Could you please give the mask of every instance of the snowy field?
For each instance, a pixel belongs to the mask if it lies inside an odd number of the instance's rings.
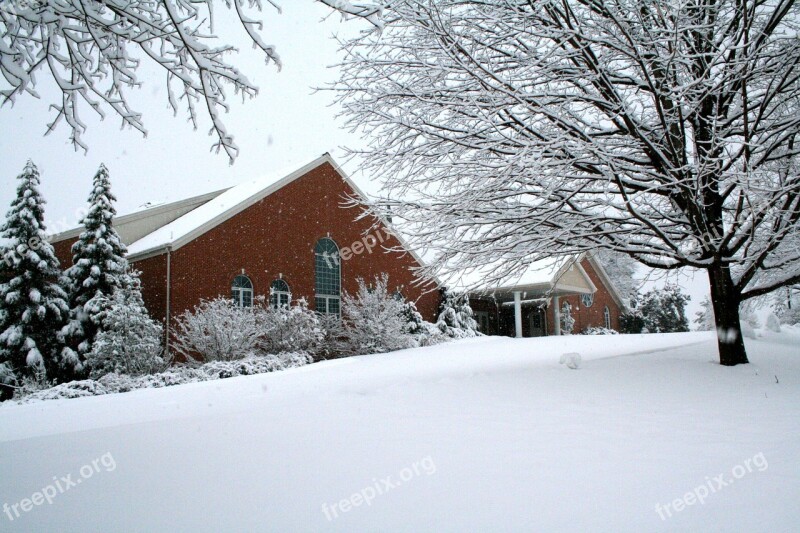
[[[715,344],[709,332],[617,337],[483,338],[400,352],[332,361],[283,372],[102,397],[0,407],[0,524],[0,531],[606,531],[797,531],[800,515],[800,333],[770,333],[747,344],[752,364],[728,369],[715,364]],[[575,351],[583,355],[582,367],[573,371],[558,363],[561,353]]]

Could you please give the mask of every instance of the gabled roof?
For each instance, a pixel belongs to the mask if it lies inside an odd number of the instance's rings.
[[[170,223],[163,226],[128,246],[128,258],[133,261],[165,253],[167,249],[174,250],[181,247],[316,168],[327,163],[331,165],[359,198],[367,199],[366,195],[360,189],[339,166],[328,152],[318,158],[286,175],[278,173],[242,183],[225,191],[214,198]],[[401,235],[393,231],[395,237],[420,265],[424,264],[419,256],[407,247]],[[393,228],[388,221],[379,219],[386,228]]]
[[[534,291],[544,293],[570,292],[577,293],[594,293],[597,287],[581,264],[584,259],[588,260],[615,301],[624,311],[628,308],[605,270],[590,252],[577,256],[550,258],[533,262],[521,274],[506,277],[490,283],[485,280],[493,279],[492,273],[499,268],[499,264],[488,265],[468,272],[457,277],[453,276],[449,278],[450,286],[467,290],[474,294],[483,294],[506,293],[517,291]],[[579,286],[571,283],[570,279],[582,281],[585,286]]]
[[[114,217],[113,224],[123,242],[129,245],[159,228],[215,198],[228,189],[222,189],[216,191],[169,203],[158,205],[139,211],[130,214]],[[50,242],[54,243],[69,239],[77,238],[85,229],[81,226],[55,234],[51,237]]]

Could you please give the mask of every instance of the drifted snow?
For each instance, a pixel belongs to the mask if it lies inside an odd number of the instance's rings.
[[[753,364],[724,369],[716,362],[716,332],[673,334],[551,337],[535,339],[484,337],[406,351],[336,360],[278,373],[100,397],[0,407],[0,480],[0,501],[14,503],[45,487],[56,475],[78,477],[80,467],[109,452],[117,469],[100,472],[13,522],[0,514],[4,531],[609,531],[793,531],[798,523],[800,490],[800,352],[800,333],[779,333],[765,332],[759,340],[746,340]],[[748,474],[663,522],[655,510],[656,503],[667,504],[722,473],[729,477],[732,469],[761,453],[769,468]],[[428,457],[436,466],[435,474],[423,474],[328,522],[322,509],[403,470]],[[581,352],[581,372],[568,371],[558,364],[561,353]]]

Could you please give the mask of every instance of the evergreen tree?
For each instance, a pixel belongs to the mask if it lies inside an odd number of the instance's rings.
[[[407,301],[403,303],[402,310],[402,315],[405,321],[405,331],[413,335],[421,334],[425,332],[424,321],[415,304],[413,301]]]
[[[640,308],[645,327],[649,333],[684,332],[689,331],[688,319],[685,312],[686,304],[691,298],[687,295],[683,294],[678,286],[673,284],[667,284],[661,289],[654,289],[645,294]]]
[[[0,285],[0,372],[0,382],[7,386],[26,377],[42,380],[55,378],[57,374],[58,332],[69,316],[66,295],[58,283],[60,273],[58,261],[46,233],[44,223],[44,200],[38,190],[39,174],[35,165],[29,160],[22,173],[18,177],[17,195],[11,206],[1,230],[2,269],[3,273]]]
[[[436,324],[442,333],[455,338],[476,336],[478,327],[476,322],[473,317],[473,313],[466,295],[460,295],[446,288],[443,290],[439,316]]]
[[[706,296],[700,305],[702,309],[696,313],[694,323],[696,324],[699,331],[713,331],[716,329],[713,311],[713,307],[708,296]]]
[[[167,364],[163,356],[162,338],[163,332],[162,326],[150,318],[141,295],[141,285],[138,272],[133,272],[124,278],[123,285],[115,291],[111,297],[102,296],[104,313],[99,318],[102,323],[102,328],[98,333],[87,357],[92,379],[113,372],[135,376],[149,374],[164,370]]]
[[[63,355],[66,371],[78,375],[85,374],[84,362],[86,355],[91,352],[94,339],[103,326],[102,317],[116,289],[124,286],[128,266],[125,257],[127,250],[113,226],[113,218],[116,213],[113,203],[116,199],[111,193],[109,174],[105,166],[101,165],[93,181],[93,188],[89,198],[89,210],[82,220],[84,230],[72,248],[73,264],[65,273],[70,305],[70,320],[62,333],[68,345]]]

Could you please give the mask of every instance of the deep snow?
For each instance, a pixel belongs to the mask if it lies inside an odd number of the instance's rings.
[[[426,348],[326,362],[283,372],[101,397],[0,407],[0,505],[8,503],[10,516],[0,513],[0,531],[768,531],[795,531],[800,519],[800,335],[788,332],[747,341],[752,364],[728,369],[715,364],[715,343],[710,333],[520,339],[479,338]],[[703,486],[712,487],[702,505],[696,502],[677,512],[673,501]],[[56,495],[26,512],[19,502],[43,490]],[[582,365],[575,371],[557,363],[565,352],[580,352]],[[672,517],[660,518],[655,506],[669,504]],[[58,489],[80,478],[81,484]]]

